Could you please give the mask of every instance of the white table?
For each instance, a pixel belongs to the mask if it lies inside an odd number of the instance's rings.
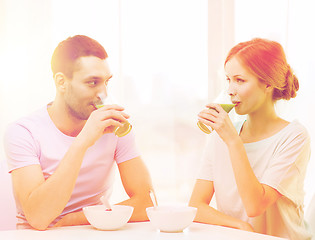
[[[94,229],[91,225],[80,226],[62,227],[44,231],[28,230],[20,230],[0,231],[0,239],[5,240],[79,240],[83,239],[87,240],[91,239],[96,240],[152,240],[150,239],[159,240],[235,240],[283,240],[283,238],[279,238],[256,233],[249,232],[223,227],[197,223],[194,223],[189,227],[180,233],[164,233],[154,229],[150,222],[142,222],[140,223],[129,223],[119,230],[113,231],[102,231]]]

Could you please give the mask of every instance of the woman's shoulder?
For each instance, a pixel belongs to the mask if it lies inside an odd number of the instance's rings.
[[[282,130],[287,133],[294,136],[299,136],[310,139],[310,136],[306,127],[297,120],[293,120],[292,122],[288,122],[290,123]]]
[[[276,142],[280,141],[281,142],[290,142],[294,140],[310,141],[310,136],[306,127],[297,120],[296,119],[290,122],[284,121],[282,122],[285,122],[284,126],[279,130],[278,130],[272,135],[266,138],[256,142],[250,143],[249,144],[261,143],[265,143],[269,141],[272,142],[276,141]],[[239,134],[241,130],[246,120],[247,119],[240,119],[237,121],[233,121],[234,126]]]
[[[278,133],[274,136],[274,140],[279,143],[283,143],[281,144],[283,147],[288,146],[294,146],[298,145],[303,146],[309,146],[311,141],[310,136],[306,127],[297,120],[295,120],[291,122]]]

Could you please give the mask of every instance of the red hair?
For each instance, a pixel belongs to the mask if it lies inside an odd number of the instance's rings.
[[[256,38],[249,41],[239,43],[231,49],[225,61],[225,65],[232,57],[235,57],[252,73],[262,82],[274,88],[273,93],[273,99],[274,101],[282,99],[288,100],[295,97],[299,87],[299,83],[291,68],[287,62],[284,51],[281,45],[277,42],[259,38]]]
[[[75,63],[78,58],[88,56],[94,56],[99,58],[103,60],[108,57],[107,53],[102,45],[95,40],[89,37],[82,35],[76,35],[67,39],[59,43],[54,52],[52,56],[51,67],[54,77],[57,72],[63,72],[67,77],[71,78],[75,67]]]

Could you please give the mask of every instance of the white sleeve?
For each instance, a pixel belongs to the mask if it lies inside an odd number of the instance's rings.
[[[298,205],[303,205],[304,192],[303,188],[307,165],[309,161],[310,157],[310,138],[305,129],[304,131],[300,131],[290,135],[282,144],[279,149],[274,155],[274,157],[269,166],[262,177],[261,182],[274,188],[278,190],[282,194],[291,200]]]
[[[214,131],[208,135],[206,147],[203,154],[201,167],[198,174],[197,179],[201,179],[205,180],[214,181],[214,166],[216,158],[228,157],[229,158],[227,146],[226,145],[217,133],[218,132]],[[237,131],[239,132],[241,128],[244,123],[245,119],[242,119],[238,121],[233,123]]]
[[[215,140],[216,136],[216,132],[212,132],[208,137],[207,139],[207,143],[203,153],[201,164],[201,165],[197,179],[201,179],[206,180],[213,181],[213,166],[214,160],[213,155],[214,157]]]

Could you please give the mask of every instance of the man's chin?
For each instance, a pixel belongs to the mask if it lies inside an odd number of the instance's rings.
[[[93,108],[93,110],[90,108],[85,109],[85,112],[84,109],[79,107],[78,109],[70,108],[69,106],[68,111],[69,109],[69,114],[73,116],[75,118],[79,120],[85,121],[89,118],[91,114],[94,110]]]
[[[79,113],[75,114],[75,117],[80,120],[84,121],[88,120],[89,116],[90,118],[91,113],[87,115],[88,114],[82,113]]]

